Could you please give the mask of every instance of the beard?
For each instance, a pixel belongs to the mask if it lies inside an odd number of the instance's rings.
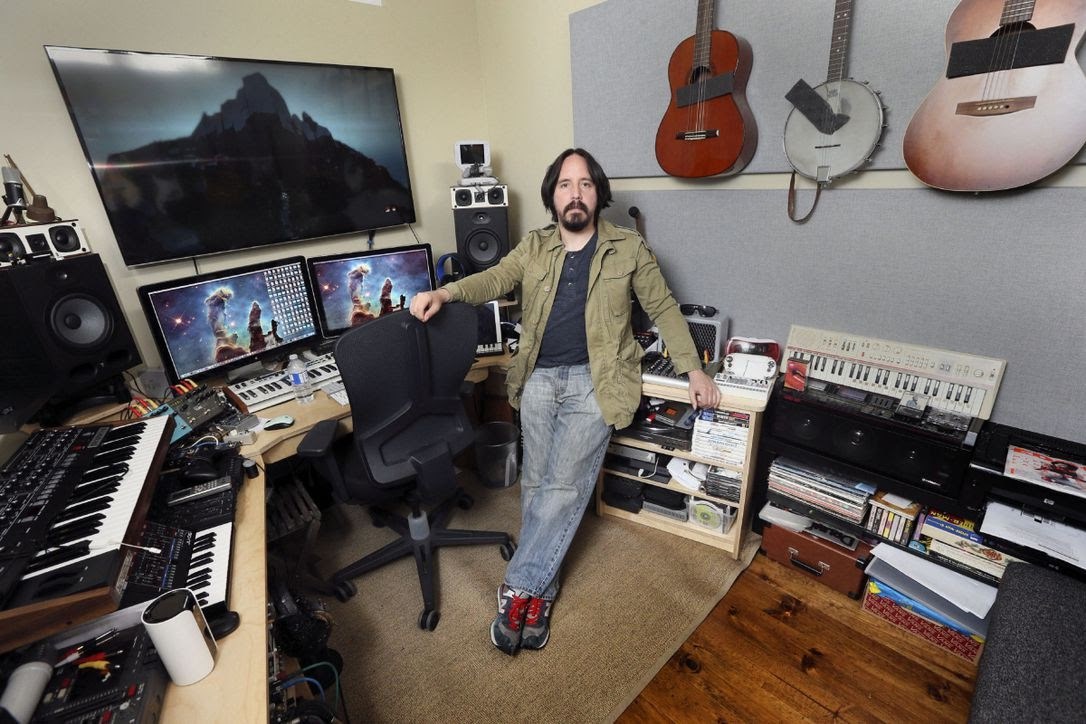
[[[583,203],[575,201],[565,207],[560,217],[560,221],[562,228],[572,232],[579,232],[588,227],[592,220],[592,217]],[[570,215],[574,212],[581,212],[578,218]]]

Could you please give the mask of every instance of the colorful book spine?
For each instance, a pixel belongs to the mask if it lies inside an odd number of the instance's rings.
[[[951,536],[972,541],[978,544],[984,544],[983,538],[975,532],[973,527],[954,524],[949,522],[944,519],[929,514],[925,520],[924,527],[926,532],[933,537],[938,537],[946,539],[946,536]]]

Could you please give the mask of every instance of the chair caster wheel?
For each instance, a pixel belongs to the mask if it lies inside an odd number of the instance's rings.
[[[386,527],[387,523],[386,515],[382,512],[374,510],[370,510],[370,516],[373,527],[381,528]]]
[[[350,600],[353,596],[357,594],[357,587],[350,581],[344,581],[334,585],[333,592],[338,601],[343,602]]]
[[[500,552],[503,560],[507,562],[511,560],[516,549],[516,544],[511,541],[500,546]]]
[[[470,495],[466,493],[461,493],[456,500],[456,506],[463,510],[469,510],[474,504],[474,498]]]
[[[440,618],[440,614],[436,610],[428,609],[424,609],[419,617],[418,624],[420,629],[431,631],[435,630],[436,627]]]

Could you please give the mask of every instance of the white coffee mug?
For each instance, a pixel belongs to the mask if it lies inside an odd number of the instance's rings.
[[[172,681],[178,685],[188,685],[201,680],[212,671],[217,650],[217,645],[195,596],[190,589],[174,589],[163,594],[148,604],[142,615],[142,622]]]

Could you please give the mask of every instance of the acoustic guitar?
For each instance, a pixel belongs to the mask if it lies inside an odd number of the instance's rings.
[[[846,77],[846,64],[852,13],[852,0],[835,0],[827,80],[812,88],[802,80],[796,83],[786,96],[793,105],[785,124],[784,135],[784,149],[788,160],[796,172],[823,185],[841,176],[854,172],[867,162],[877,146],[883,131],[883,107],[877,93],[866,84]]]
[[[1086,28],[1086,0],[963,0],[951,14],[946,30],[946,71],[913,115],[904,136],[903,153],[907,167],[923,183],[943,190],[980,192],[1016,188],[1044,178],[1068,163],[1086,143],[1086,79],[1075,55]]]
[[[744,94],[753,56],[748,43],[729,32],[714,28],[715,0],[698,0],[696,34],[680,42],[671,56],[668,69],[672,98],[659,125],[655,145],[656,157],[661,168],[671,176],[693,178],[738,173],[753,157],[757,143],[756,127]]]

